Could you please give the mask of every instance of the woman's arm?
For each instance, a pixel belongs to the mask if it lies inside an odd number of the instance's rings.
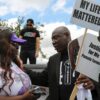
[[[0,96],[0,100],[24,100],[23,97],[24,96],[10,96],[12,97],[4,96]]]
[[[33,97],[34,99],[34,95],[29,91],[28,91],[22,95],[18,96],[0,96],[0,100],[34,100]]]

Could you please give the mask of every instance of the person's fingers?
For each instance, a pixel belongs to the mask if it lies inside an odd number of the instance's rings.
[[[81,79],[77,79],[76,84],[87,83],[89,80],[86,78],[79,78]]]
[[[79,82],[83,81],[87,81],[88,79],[88,77],[82,74],[77,78],[77,81],[81,81]]]
[[[86,89],[92,89],[90,90],[94,89],[94,86],[90,84],[91,85],[87,84],[88,85],[84,84],[83,87]]]
[[[94,85],[92,81],[87,77],[84,75],[80,75],[76,81],[76,84],[82,84],[83,82],[83,87],[86,89],[92,89],[90,90],[94,89]]]
[[[86,89],[92,89],[90,90],[94,89],[94,85],[92,81],[91,80],[83,84],[83,87]]]

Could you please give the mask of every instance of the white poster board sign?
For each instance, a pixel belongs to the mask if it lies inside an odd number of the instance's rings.
[[[85,40],[84,41],[83,46],[81,50],[80,57],[76,67],[76,71],[77,71],[89,77],[98,82],[99,80],[100,66],[100,43],[97,38],[97,36],[90,34],[86,34]],[[78,37],[79,45],[81,45],[80,42],[80,41],[82,38],[81,36],[79,39]]]
[[[83,27],[97,31],[99,31],[100,29],[100,4],[95,3],[93,0],[76,0],[75,7],[74,7],[72,16],[71,21],[73,23]]]

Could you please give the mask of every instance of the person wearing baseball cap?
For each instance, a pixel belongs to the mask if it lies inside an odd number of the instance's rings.
[[[7,41],[8,43],[12,45],[18,50],[19,45],[23,45],[26,41],[25,39],[20,39],[22,38],[17,37],[16,33],[11,30],[11,29],[7,27],[2,27],[1,25],[0,30],[0,40],[3,39]],[[18,54],[16,57],[16,59],[14,59],[14,61],[19,67],[23,69],[23,63]]]
[[[1,28],[0,26],[0,100],[34,100],[33,97],[34,97],[32,93],[30,91],[31,81],[27,74],[22,70],[20,69],[22,69],[21,60],[18,56],[18,52],[15,46],[11,44],[13,43],[11,42],[21,44],[26,42],[26,40],[18,38],[15,33],[10,30],[10,29],[2,27],[4,28]],[[17,85],[17,89],[16,87]]]
[[[27,41],[25,44],[21,45],[20,56],[24,64],[27,64],[27,59],[29,59],[29,63],[32,64],[36,64],[37,57],[39,56],[40,44],[40,35],[39,31],[35,28],[34,24],[34,20],[30,18],[28,19],[27,19],[26,23],[26,27],[23,28],[19,34],[20,38],[28,40]]]

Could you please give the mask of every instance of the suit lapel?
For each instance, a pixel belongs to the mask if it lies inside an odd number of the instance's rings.
[[[56,69],[56,74],[57,80],[57,84],[59,84],[59,79],[60,67],[60,60],[61,54],[58,54],[56,58],[56,65],[55,63],[56,67],[55,65]]]

